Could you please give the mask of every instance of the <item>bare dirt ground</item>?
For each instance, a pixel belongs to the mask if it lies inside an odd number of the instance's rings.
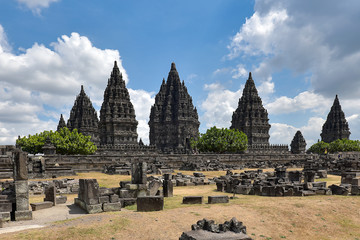
[[[360,240],[360,196],[323,196],[301,197],[266,197],[242,195],[237,195],[237,199],[231,200],[229,204],[221,204],[211,205],[207,204],[207,195],[224,195],[225,193],[216,192],[214,184],[208,186],[180,187],[174,188],[174,197],[165,199],[165,210],[157,212],[137,212],[135,207],[130,207],[119,212],[85,215],[74,206],[70,207],[59,205],[50,209],[34,212],[34,220],[7,224],[4,229],[10,226],[42,225],[42,228],[24,230],[12,233],[6,233],[0,234],[0,239],[106,239],[178,239],[183,231],[190,231],[191,225],[203,218],[214,219],[218,224],[235,217],[246,225],[248,235],[255,239],[339,239]],[[205,203],[200,205],[181,205],[182,197],[188,195],[203,195]],[[329,181],[339,181],[338,177],[329,176]],[[73,194],[69,199],[69,205],[73,202]]]

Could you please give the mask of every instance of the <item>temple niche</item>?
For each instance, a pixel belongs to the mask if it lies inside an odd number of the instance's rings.
[[[98,119],[96,110],[94,108],[90,99],[86,94],[84,90],[83,86],[81,86],[81,90],[75,101],[73,106],[70,112],[70,117],[67,123],[67,127],[71,130],[77,129],[79,133],[87,136],[91,136],[91,141],[98,145],[99,143]],[[61,119],[60,117],[59,127],[60,125]]]
[[[199,126],[198,115],[196,108],[193,105],[191,96],[189,95],[183,80],[181,83],[175,64],[172,62],[170,71],[168,75],[167,81],[163,80],[159,91],[155,98],[155,103],[151,108],[149,124],[150,130],[150,144],[165,152],[189,152],[191,148],[190,143],[191,138],[197,138]]]
[[[269,131],[270,127],[267,110],[263,107],[261,98],[259,96],[250,72],[249,77],[244,87],[242,96],[239,100],[237,108],[233,114],[231,124],[232,122],[231,129],[237,129],[243,132],[247,135],[248,141],[248,145],[269,145],[269,137],[270,139]]]
[[[306,142],[301,132],[302,131],[297,131],[290,145],[291,147],[291,153],[296,154],[300,154],[305,153],[306,147]]]
[[[100,144],[104,145],[137,144],[137,127],[138,123],[136,119],[134,108],[130,100],[130,96],[125,84],[125,82],[115,60],[113,69],[106,88],[104,92],[104,100],[101,107],[100,114],[99,130],[100,134]]]
[[[348,124],[346,118],[345,120],[345,115],[341,108],[341,106],[339,102],[338,96],[337,94],[334,100],[333,105],[327,117],[327,119],[322,128],[322,130],[321,137],[322,141],[329,143],[338,139],[349,139],[350,133]]]

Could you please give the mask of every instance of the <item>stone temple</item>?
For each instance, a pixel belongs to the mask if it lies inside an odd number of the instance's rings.
[[[99,120],[98,119],[96,110],[94,108],[90,99],[86,94],[82,85],[79,95],[76,98],[74,105],[70,112],[70,117],[67,123],[67,127],[68,127],[70,131],[77,129],[79,133],[87,136],[91,136],[91,141],[98,145],[99,143],[99,135],[98,124]]]
[[[345,118],[345,115],[341,108],[341,106],[339,102],[338,96],[336,95],[333,105],[327,117],[327,119],[322,128],[322,130],[321,137],[322,141],[329,143],[338,139],[349,139],[350,133],[347,121]]]
[[[248,145],[269,145],[269,137],[270,139],[269,131],[270,127],[267,110],[263,107],[261,98],[259,96],[250,72],[249,77],[245,85],[242,96],[239,100],[237,109],[233,114],[231,124],[232,122],[231,129],[237,129],[243,132],[247,135],[248,141]]]
[[[108,84],[104,92],[104,100],[101,107],[100,114],[99,130],[100,134],[100,145],[137,144],[137,127],[138,123],[136,119],[134,108],[130,100],[130,96],[116,62],[116,60],[110,77],[108,80]]]
[[[296,154],[298,154],[305,153],[306,147],[306,142],[301,132],[302,131],[297,131],[290,145],[291,147],[291,153]]]
[[[66,124],[62,114],[61,114],[59,122],[57,127],[57,131],[59,131],[61,128],[66,127]]]
[[[155,103],[151,108],[149,123],[150,131],[150,145],[154,145],[159,149],[165,152],[188,152],[190,149],[190,142],[191,138],[197,138],[198,134],[199,124],[197,111],[193,105],[191,96],[188,94],[187,89],[184,83],[180,81],[180,78],[176,68],[175,63],[172,63],[170,71],[168,75],[167,81],[163,80],[160,90],[155,98]]]

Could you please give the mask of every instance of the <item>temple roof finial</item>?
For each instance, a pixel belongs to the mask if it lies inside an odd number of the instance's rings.
[[[249,74],[249,79],[252,79],[252,75],[250,71]]]
[[[176,72],[176,66],[174,62],[172,62],[171,65],[171,70],[175,70]]]

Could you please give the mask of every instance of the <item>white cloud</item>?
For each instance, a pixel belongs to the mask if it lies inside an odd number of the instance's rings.
[[[74,33],[69,36],[64,35],[48,47],[41,44],[35,43],[30,49],[25,49],[23,53],[18,55],[11,52],[8,46],[5,33],[0,25],[0,124],[0,133],[4,133],[0,139],[0,144],[14,144],[17,135],[27,135],[46,130],[55,130],[61,113],[67,116],[82,85],[83,85],[87,94],[91,99],[95,108],[99,108],[103,100],[103,94],[112,70],[115,59],[126,82],[128,82],[128,77],[122,63],[118,50],[96,48],[87,37]],[[129,90],[139,123],[139,135],[145,142],[148,134],[147,125],[147,120],[149,116],[150,107],[153,102],[153,94],[142,90]]]
[[[311,110],[318,113],[324,113],[329,110],[328,105],[330,105],[330,99],[327,99],[320,95],[313,92],[306,91],[301,93],[293,98],[291,98],[284,96],[277,98],[274,102],[268,103],[265,107],[270,114],[277,114],[290,113],[305,110]]]
[[[296,131],[300,130],[305,139],[307,144],[307,149],[313,144],[317,142],[317,139],[320,139],[320,135],[322,126],[326,120],[318,117],[312,117],[308,120],[307,125],[298,128],[288,124],[280,123],[271,123],[270,134],[270,142],[278,144],[288,144],[289,148],[292,140],[296,132]]]
[[[231,72],[233,73],[232,78],[237,79],[241,77],[243,77],[247,76],[248,72],[247,71],[243,65],[244,64],[238,64],[235,69],[234,68]]]
[[[153,92],[147,92],[143,90],[138,90],[128,89],[130,95],[131,101],[134,106],[135,110],[136,118],[138,121],[138,125],[137,132],[140,140],[140,137],[144,143],[145,144],[149,144],[149,127],[148,123],[150,114],[151,107],[154,103],[155,101],[155,97]]]
[[[34,12],[32,13],[39,14],[40,14],[42,9],[44,8],[48,8],[51,3],[61,1],[59,0],[15,0],[21,4],[25,5],[28,8]]]
[[[217,83],[212,83],[214,84],[205,85],[204,88],[208,93],[207,98],[201,103],[200,107],[204,114],[200,116],[200,122],[205,123],[207,129],[213,126],[229,128],[231,124],[232,115],[236,108],[240,97],[242,92],[242,88],[235,92],[225,89],[221,84]]]
[[[229,51],[228,58],[259,56],[263,57],[256,70],[263,80],[277,71],[288,69],[298,74],[310,73],[312,88],[315,93],[319,93],[327,97],[333,97],[336,93],[344,95],[348,98],[357,98],[360,93],[360,69],[356,66],[360,59],[360,43],[356,39],[360,39],[360,33],[358,29],[358,23],[360,19],[359,9],[360,1],[348,1],[345,5],[341,2],[332,0],[325,3],[317,1],[292,1],[280,0],[275,3],[268,1],[256,1],[255,12],[242,26],[229,45]]]

